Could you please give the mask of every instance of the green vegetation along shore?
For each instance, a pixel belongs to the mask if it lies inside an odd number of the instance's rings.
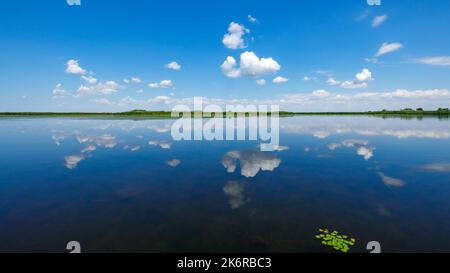
[[[100,113],[78,112],[0,112],[0,116],[13,117],[93,117],[118,118],[122,117],[125,118],[129,117],[144,118],[171,118],[171,112],[165,111],[132,110],[127,112],[115,112],[117,113],[109,112]],[[282,117],[306,115],[364,115],[387,116],[437,116],[448,117],[450,114],[449,108],[440,108],[436,110],[425,110],[421,108],[415,109],[408,109],[396,110],[384,110],[378,111],[356,112],[279,112],[279,116]],[[261,113],[246,113],[247,116],[252,114],[254,115],[258,115]],[[203,113],[205,117],[211,116],[211,114]],[[191,112],[192,116],[194,116],[195,112]],[[224,112],[224,116],[230,113]]]

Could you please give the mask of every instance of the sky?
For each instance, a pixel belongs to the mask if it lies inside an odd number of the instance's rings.
[[[379,5],[369,5],[367,0],[261,0],[255,1],[157,0],[4,0],[0,9],[0,111],[108,112],[125,111],[134,109],[167,110],[178,104],[191,104],[194,97],[204,97],[204,104],[258,104],[279,105],[282,111],[358,111],[423,107],[429,109],[450,106],[450,0],[381,0]]]

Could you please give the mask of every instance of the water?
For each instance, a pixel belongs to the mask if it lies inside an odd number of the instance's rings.
[[[264,153],[259,150],[257,141],[173,142],[170,133],[171,120],[41,119],[0,119],[0,252],[64,252],[68,241],[79,241],[84,252],[112,251],[143,252],[334,252],[331,248],[322,245],[316,237],[319,228],[329,228],[356,239],[356,244],[349,252],[367,252],[366,245],[369,241],[379,241],[384,252],[450,252],[450,120],[437,118],[413,119],[366,117],[318,117],[282,118],[279,151]]]

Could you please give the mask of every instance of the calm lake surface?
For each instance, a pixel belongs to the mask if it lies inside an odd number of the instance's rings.
[[[170,132],[172,120],[125,120],[50,118],[0,118],[0,252],[67,252],[66,245],[68,241],[80,241],[83,252],[123,251],[137,252],[334,252],[315,238],[320,227],[335,230],[356,239],[356,244],[349,252],[367,252],[366,245],[369,241],[379,241],[384,252],[450,252],[450,120],[436,118],[410,119],[351,116],[307,116],[280,119],[280,148],[273,152],[260,152],[258,141],[173,141]]]

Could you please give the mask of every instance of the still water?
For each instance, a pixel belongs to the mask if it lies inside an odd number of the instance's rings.
[[[366,245],[369,241],[379,241],[383,252],[450,252],[450,120],[434,118],[413,119],[366,117],[311,116],[280,119],[280,145],[275,152],[261,152],[256,141],[173,141],[170,132],[172,120],[127,120],[48,118],[38,119],[0,118],[0,252],[67,252],[66,245],[69,241],[79,241],[84,252],[124,251],[129,252],[334,252],[316,238],[319,228],[335,230],[357,240],[349,252],[367,252]]]

